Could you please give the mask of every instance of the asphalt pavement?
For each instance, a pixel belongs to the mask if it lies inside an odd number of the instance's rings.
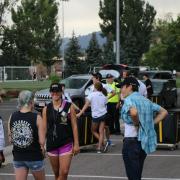
[[[68,179],[77,180],[102,180],[123,179],[127,179],[122,158],[121,149],[122,151],[122,144],[123,136],[117,136],[113,135],[112,138],[113,143],[115,143],[115,146],[109,148],[107,153],[99,154],[95,153],[94,146],[84,147],[81,149],[81,153],[73,158]],[[169,179],[176,180],[180,180],[180,143],[179,148],[173,151],[168,148],[159,149],[154,153],[148,156],[145,162],[143,173],[143,179],[152,180],[163,180]],[[9,116],[12,112],[16,110],[16,106],[17,104],[15,99],[0,104],[0,115],[3,116],[6,141],[6,147],[4,151],[5,153],[6,161],[0,169],[0,180],[10,180],[14,179],[14,173],[12,163],[12,146],[7,143],[7,123]],[[46,180],[52,180],[54,179],[51,168],[47,157],[45,160],[45,164]],[[180,107],[180,89],[178,89],[178,107]],[[30,173],[28,178],[29,180],[33,179],[31,173]]]

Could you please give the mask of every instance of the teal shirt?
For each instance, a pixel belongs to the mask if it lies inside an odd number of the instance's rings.
[[[129,124],[133,124],[133,121],[129,113],[129,111],[131,107],[135,107],[136,108],[138,112],[138,116],[140,123],[139,129],[138,132],[138,141],[141,141],[141,145],[143,150],[148,154],[154,152],[156,149],[157,144],[157,140],[156,133],[154,127],[154,113],[160,111],[161,106],[152,102],[148,99],[141,95],[137,92],[134,92],[125,98],[123,108],[122,106],[121,113],[121,118],[125,123]]]

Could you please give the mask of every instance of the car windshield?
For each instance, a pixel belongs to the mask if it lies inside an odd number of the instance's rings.
[[[67,78],[63,80],[59,83],[61,83],[65,84],[65,88],[70,89],[79,89],[83,87],[86,83],[88,80],[89,79],[81,79],[71,78]]]
[[[158,82],[154,81],[152,83],[153,88],[153,92],[156,93],[160,93],[162,91],[163,87],[163,82],[160,82],[156,81]]]

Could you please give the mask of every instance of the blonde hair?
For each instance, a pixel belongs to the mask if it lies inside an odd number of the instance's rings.
[[[19,108],[24,107],[28,107],[33,100],[34,97],[32,92],[28,90],[24,90],[20,92],[18,98],[18,106]]]

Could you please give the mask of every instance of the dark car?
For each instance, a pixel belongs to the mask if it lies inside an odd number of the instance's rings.
[[[152,96],[152,101],[157,103],[161,105],[163,107],[175,107],[177,104],[177,90],[176,81],[174,80],[163,80],[153,79],[151,80],[152,82],[153,90],[154,92]]]
[[[85,89],[92,84],[91,75],[89,74],[80,74],[76,75],[73,75],[67,78],[62,80],[63,81],[59,82],[65,84],[65,92],[69,94],[73,102],[81,108],[83,106],[84,102],[85,93]],[[51,97],[49,91],[49,89],[45,89],[38,91],[35,93],[35,97],[34,100],[35,104],[34,106],[36,111],[41,111],[44,106],[51,102]]]
[[[157,71],[140,71],[138,75],[138,77],[141,81],[142,80],[144,75],[147,74],[148,75],[150,79],[173,79],[173,75],[171,71],[161,71],[163,70],[159,71],[155,70]]]

